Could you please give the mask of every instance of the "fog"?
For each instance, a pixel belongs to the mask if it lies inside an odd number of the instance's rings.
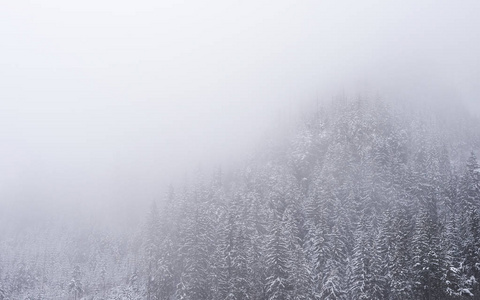
[[[362,1],[145,1],[88,0],[72,2],[49,0],[45,1],[3,1],[0,9],[0,217],[13,221],[34,219],[55,207],[55,218],[76,213],[86,216],[107,210],[109,220],[126,220],[134,208],[143,216],[149,202],[163,198],[166,185],[182,183],[196,168],[228,167],[245,159],[286,116],[294,117],[306,102],[327,98],[339,91],[368,91],[390,96],[438,100],[436,96],[446,94],[465,105],[474,114],[480,114],[480,34],[480,1]]]

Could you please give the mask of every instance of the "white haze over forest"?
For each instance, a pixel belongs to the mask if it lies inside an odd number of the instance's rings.
[[[119,1],[105,0],[63,1],[59,0],[31,1],[2,1],[0,11],[0,217],[9,225],[44,218],[101,215],[109,222],[136,224],[145,213],[150,202],[162,198],[169,183],[179,184],[200,165],[209,170],[221,165],[225,168],[246,159],[281,120],[294,119],[305,103],[327,99],[342,91],[348,94],[367,93],[401,101],[408,98],[417,101],[460,101],[474,114],[480,113],[480,34],[480,1]]]
[[[445,1],[333,1],[327,0],[279,1],[61,0],[0,0],[0,300],[244,300],[396,300],[400,299],[433,300],[480,299],[480,114],[480,0]]]

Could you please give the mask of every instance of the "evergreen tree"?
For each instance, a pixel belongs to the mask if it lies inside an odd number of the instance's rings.
[[[325,263],[324,268],[322,271],[321,285],[319,293],[322,300],[330,300],[347,299],[346,279],[347,277],[347,248],[345,240],[345,236],[341,233],[340,229],[337,225],[333,228],[332,232],[326,235],[325,246]]]
[[[212,259],[215,252],[214,246],[212,239],[215,225],[212,218],[210,217],[212,208],[203,185],[195,188],[193,196],[193,202],[188,215],[185,231],[185,237],[179,250],[184,264],[181,278],[180,287],[177,291],[179,299],[188,299],[192,300],[201,299],[211,299],[213,290],[211,280],[210,282],[212,267],[213,269]]]
[[[265,286],[265,298],[269,300],[289,300],[293,288],[289,280],[291,261],[290,251],[288,246],[289,242],[288,238],[285,234],[280,215],[274,215],[268,237],[266,252],[266,259],[265,263],[267,276]]]
[[[69,292],[73,294],[74,298],[74,300],[80,299],[84,290],[83,291],[83,286],[81,280],[81,274],[80,267],[76,264],[72,273],[72,278],[68,285],[69,291]]]
[[[444,273],[442,277],[443,283],[442,285],[445,287],[445,294],[451,297],[462,296],[460,295],[472,293],[467,289],[469,288],[462,285],[464,281],[462,278],[462,260],[463,262],[461,247],[461,237],[459,227],[460,222],[457,218],[457,216],[452,213],[447,218],[442,235],[441,241],[441,249],[443,253],[444,261],[443,269]]]
[[[392,246],[392,257],[390,273],[391,279],[391,298],[396,300],[412,298],[414,285],[413,278],[413,256],[411,247],[413,240],[413,225],[412,216],[407,206],[401,206],[396,208],[394,214],[394,242]]]
[[[416,224],[415,233],[413,240],[413,251],[414,255],[413,260],[414,264],[415,284],[416,294],[419,299],[427,300],[436,299],[441,299],[445,297],[444,293],[445,289],[442,283],[442,277],[444,273],[443,267],[444,265],[441,250],[439,247],[440,243],[439,236],[439,226],[434,217],[426,209],[422,209],[418,215]]]
[[[383,299],[383,286],[381,278],[381,272],[379,275],[379,259],[375,239],[375,233],[372,227],[372,219],[364,216],[359,224],[355,234],[355,245],[352,257],[352,276],[350,286],[351,290],[350,294],[352,299]]]
[[[462,247],[464,258],[462,268],[464,276],[464,281],[461,285],[469,288],[467,289],[476,297],[480,297],[480,221],[479,211],[480,199],[480,181],[479,168],[475,154],[472,152],[467,162],[465,171],[460,183],[460,194],[462,207],[461,214],[463,220],[462,227],[462,233],[463,243]]]

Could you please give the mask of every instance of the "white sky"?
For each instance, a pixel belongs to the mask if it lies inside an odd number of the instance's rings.
[[[418,88],[451,90],[475,112],[480,112],[480,1],[146,1],[83,0],[79,1],[47,0],[37,1],[0,1],[0,203],[51,203],[130,203],[137,200],[146,202],[159,197],[165,185],[176,180],[200,164],[220,164],[245,156],[272,125],[279,112],[295,109],[297,103],[340,88],[363,87],[381,91]],[[117,209],[126,213],[127,205]]]

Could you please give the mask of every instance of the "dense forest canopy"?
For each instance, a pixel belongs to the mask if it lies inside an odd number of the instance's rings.
[[[313,107],[298,120],[296,128],[277,139],[271,139],[264,149],[247,160],[241,168],[218,170],[209,175],[198,170],[189,182],[180,186],[171,186],[166,196],[153,203],[142,225],[123,232],[106,230],[94,225],[66,226],[60,221],[25,227],[21,231],[4,229],[0,241],[0,299],[158,299],[225,300],[244,299],[279,300],[296,299],[480,299],[480,169],[477,157],[480,149],[480,121],[460,109],[439,112],[434,105],[400,104],[372,97],[340,97]]]

